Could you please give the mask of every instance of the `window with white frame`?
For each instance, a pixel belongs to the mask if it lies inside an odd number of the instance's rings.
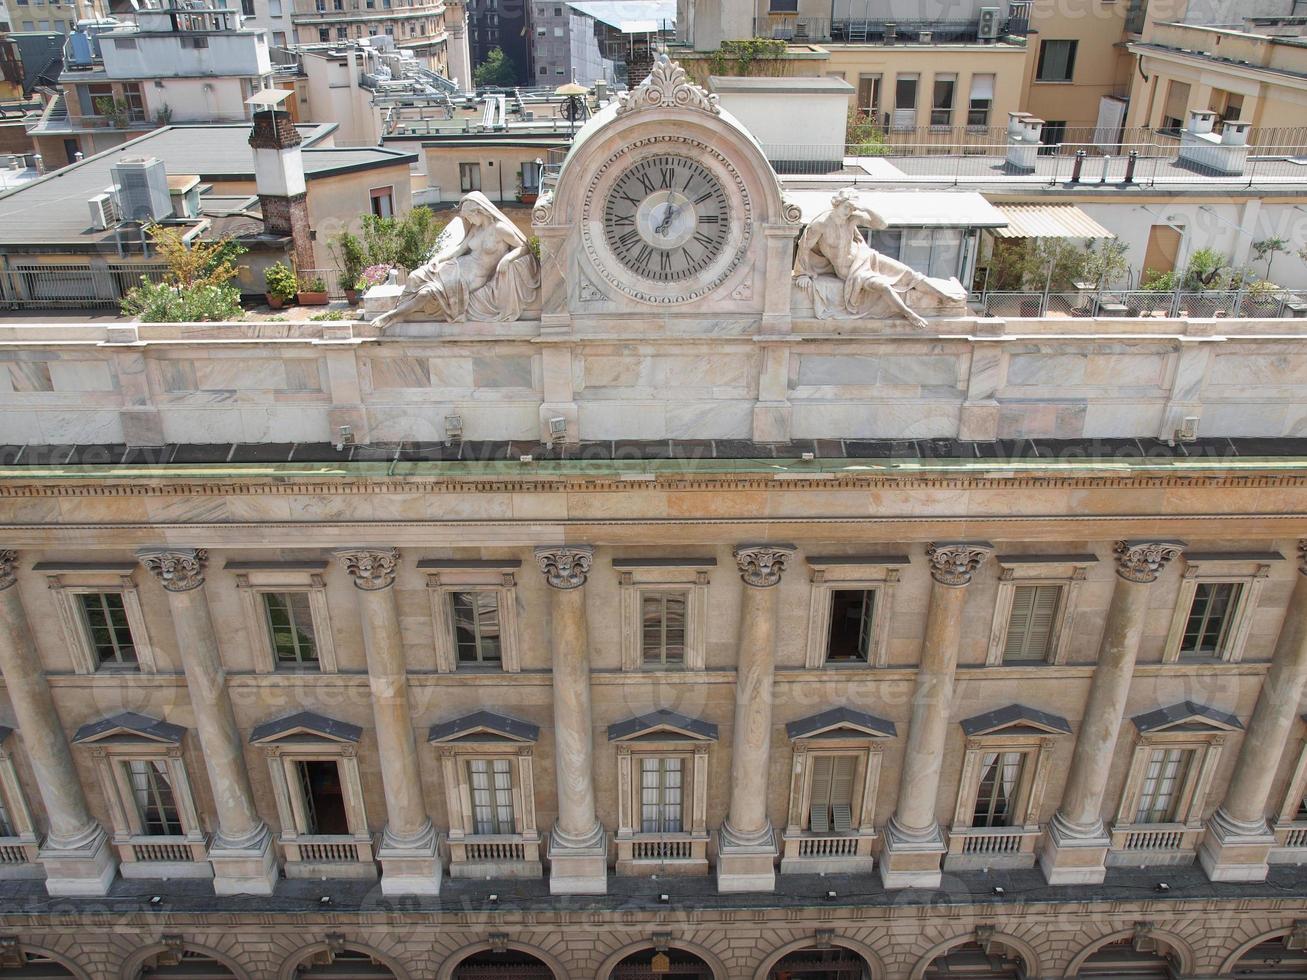
[[[1064,718],[1019,704],[1012,704],[960,722],[966,739],[956,807],[950,833],[959,842],[979,832],[1008,828],[1037,832],[1053,747],[1057,739],[1071,733],[1070,725]],[[1030,848],[1023,849],[1025,863],[1033,863],[1033,838]],[[951,854],[967,851],[950,843]]]
[[[155,659],[134,578],[135,562],[71,562],[43,561],[33,565],[34,570],[45,574],[59,613],[66,643],[77,673],[94,673],[101,670],[126,670],[155,671]]]
[[[640,767],[641,795],[640,807],[641,817],[640,832],[648,834],[680,833],[684,828],[683,811],[683,781],[685,760],[678,756],[641,756],[639,760]]]
[[[149,865],[168,864],[168,877],[208,877],[211,873],[206,860],[206,836],[202,828],[183,756],[184,728],[142,714],[127,712],[85,725],[74,735],[74,743],[89,748],[109,812],[113,831],[113,842],[123,855],[122,874],[126,877],[159,876]]]
[[[518,672],[520,668],[518,653],[515,570],[521,565],[519,559],[469,560],[425,559],[418,562],[419,569],[427,573],[434,630],[436,669],[444,673],[482,668]]]
[[[815,833],[848,833],[852,826],[852,813],[855,773],[860,758],[853,754],[817,754],[811,758],[812,773],[809,791],[809,829]]]
[[[337,666],[324,573],[329,565],[325,558],[293,561],[259,560],[231,560],[223,568],[234,573],[254,658],[254,669],[261,674],[282,671],[316,671],[335,673]]]
[[[709,571],[717,563],[711,558],[661,558],[641,559],[615,558],[612,565],[618,573],[621,610],[622,668],[627,671],[673,669],[701,670],[705,667],[707,606]]]
[[[1240,722],[1230,715],[1190,701],[1141,714],[1132,719],[1136,732],[1136,740],[1117,815],[1114,833],[1134,827],[1179,826],[1197,831],[1201,829],[1207,800],[1228,732],[1242,730]]]
[[[481,835],[511,834],[517,832],[513,796],[512,760],[507,758],[473,759],[467,761],[468,779],[472,805],[472,824],[474,833]]]
[[[358,756],[361,727],[310,712],[300,712],[259,725],[251,733],[250,740],[266,753],[280,827],[279,841],[286,858],[287,877],[315,877],[323,864],[340,865],[346,870],[336,872],[352,877],[374,877],[372,837],[368,827]]]
[[[994,99],[996,75],[992,74],[972,74],[968,102],[967,126],[977,128],[984,128],[989,126]]]
[[[1243,657],[1260,597],[1274,562],[1282,560],[1277,552],[1211,553],[1186,553],[1173,615],[1163,653],[1163,663],[1184,660],[1239,662]]]
[[[852,708],[835,708],[786,724],[787,732],[793,743],[794,756],[786,838],[792,840],[808,835],[850,834],[872,836],[876,794],[880,778],[883,739],[895,737],[895,727],[892,723]]]
[[[806,560],[812,570],[808,644],[805,664],[810,668],[847,665],[885,666],[888,660],[888,628],[892,613],[893,596],[899,580],[899,567],[908,563],[907,556],[812,556]]]
[[[1060,664],[1065,662],[1073,636],[1074,619],[1087,569],[1098,561],[1093,554],[1071,555],[1000,555],[996,560],[999,567],[999,578],[986,665]]]
[[[464,193],[481,190],[481,176],[479,163],[471,162],[463,162],[459,164],[460,184],[460,190]]]

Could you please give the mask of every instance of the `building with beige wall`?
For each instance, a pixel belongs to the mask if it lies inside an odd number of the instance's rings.
[[[0,329],[0,545],[0,745],[2,970],[99,980],[171,977],[569,980],[869,980],[1298,977],[1307,969],[1307,723],[1307,484],[1301,426],[1307,331],[1297,319],[1095,316],[1078,320],[938,315],[915,327],[889,317],[820,318],[790,271],[796,239],[812,220],[747,131],[665,64],[636,95],[589,122],[534,210],[542,287],[504,320],[167,324],[7,321]],[[725,175],[733,263],[679,286],[612,263],[595,239],[607,178],[682,153]]]

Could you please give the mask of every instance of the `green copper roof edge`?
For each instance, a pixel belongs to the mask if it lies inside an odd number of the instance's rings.
[[[796,478],[826,474],[833,476],[945,474],[1021,475],[1035,472],[1144,474],[1151,471],[1175,473],[1270,471],[1281,473],[1307,470],[1307,457],[1238,457],[1230,459],[1178,458],[1171,459],[1137,458],[994,460],[972,459],[741,459],[543,460],[526,463],[508,460],[478,461],[425,461],[321,463],[177,464],[126,466],[81,465],[0,467],[0,481],[202,479],[434,477],[441,478],[525,478],[629,476],[697,476],[751,474],[783,475]]]

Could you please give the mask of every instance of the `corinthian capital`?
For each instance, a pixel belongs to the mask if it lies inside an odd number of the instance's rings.
[[[549,586],[557,589],[568,590],[578,588],[584,585],[593,562],[593,548],[587,546],[556,547],[543,547],[535,549],[536,560]]]
[[[1301,574],[1307,576],[1307,539],[1300,539],[1297,545],[1298,561],[1298,569]],[[0,565],[3,565],[3,558],[0,556]],[[11,551],[4,554],[13,554]]]
[[[736,548],[733,553],[743,580],[747,585],[758,588],[766,588],[775,586],[780,582],[782,575],[795,551],[792,545],[749,545]]]
[[[18,556],[15,550],[0,550],[0,592],[12,587],[16,583],[17,561]]]
[[[950,543],[932,543],[927,546],[926,555],[931,567],[931,574],[935,581],[947,586],[964,587],[971,582],[973,572],[980,566],[994,550],[988,543],[952,542]]]
[[[204,568],[207,558],[207,549],[142,549],[136,553],[142,563],[159,581],[167,591],[179,593],[194,590],[204,584]]]
[[[399,551],[393,547],[388,549],[341,549],[333,552],[344,569],[351,577],[356,588],[365,591],[381,591],[393,585],[399,561]]]
[[[1162,569],[1171,561],[1180,555],[1184,546],[1184,542],[1166,541],[1118,541],[1114,547],[1118,575],[1127,581],[1146,584],[1154,582]]]

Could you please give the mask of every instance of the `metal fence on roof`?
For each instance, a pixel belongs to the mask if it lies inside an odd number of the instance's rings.
[[[168,268],[161,264],[110,264],[103,266],[91,266],[84,263],[13,263],[0,271],[0,308],[91,309],[117,309],[123,296],[144,277],[154,281],[161,281]]]
[[[1307,318],[1307,290],[1233,291],[1083,290],[1074,292],[1021,292],[1001,291],[983,292],[971,298],[970,306],[977,315],[990,317],[1067,318],[1112,317],[1131,318],[1251,318],[1256,319]]]

